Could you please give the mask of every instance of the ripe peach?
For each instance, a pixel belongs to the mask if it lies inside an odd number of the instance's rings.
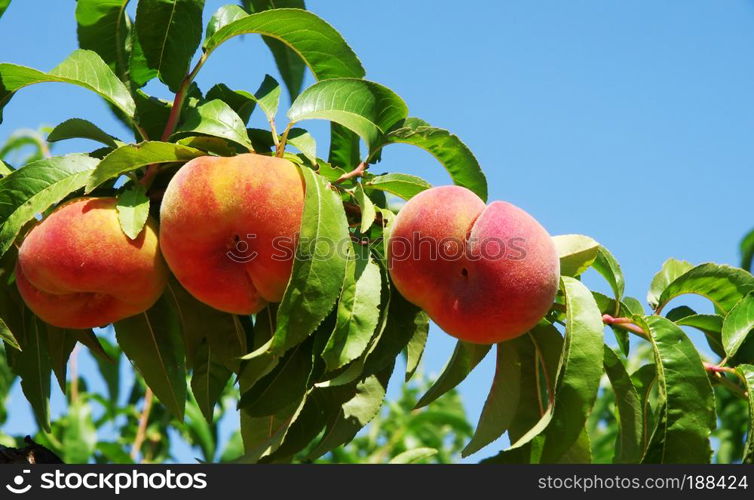
[[[81,329],[102,326],[145,311],[155,303],[162,293],[167,281],[167,269],[160,255],[154,222],[150,220],[135,240],[130,240],[120,229],[115,198],[80,198],[62,205],[31,230],[25,238],[20,248],[16,268],[16,283],[21,296],[32,311],[47,323],[63,328]]]
[[[301,175],[292,163],[283,159],[253,154],[244,154],[228,158],[207,156],[194,159],[182,167],[169,183],[161,207],[160,245],[168,265],[182,285],[197,299],[219,310],[239,314],[257,313],[269,302],[277,302],[281,300],[291,274],[296,237],[300,227],[303,209],[304,185]]]
[[[546,313],[552,305],[559,284],[559,259],[549,234],[532,216],[508,202],[496,201],[488,206],[470,190],[455,185],[428,189],[407,202],[394,221],[388,241],[388,263],[392,279],[397,289],[406,299],[425,310],[434,321],[446,332],[464,341],[483,344],[497,343],[523,334],[535,325]]]

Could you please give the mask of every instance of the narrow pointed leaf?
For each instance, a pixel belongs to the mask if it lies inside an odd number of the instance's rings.
[[[623,363],[613,350],[605,345],[604,352],[604,360],[605,370],[615,395],[615,403],[617,407],[620,423],[619,435],[616,445],[614,463],[637,463],[641,458],[643,450],[642,443],[642,430],[643,418],[641,400]]]
[[[648,332],[655,357],[657,370],[657,380],[660,396],[664,402],[657,427],[642,460],[646,463],[707,463],[711,456],[709,438],[716,421],[713,391],[699,355],[693,344],[679,327],[667,319],[659,316],[649,316],[644,318],[636,317],[636,323]]]
[[[204,42],[205,51],[211,53],[221,44],[233,37],[245,34],[257,33],[277,40],[294,50],[311,70],[317,80],[342,77],[350,77],[359,78],[364,76],[364,70],[355,54],[335,29],[314,14],[298,9],[275,9],[256,13],[237,20],[220,29]]]
[[[291,102],[296,98],[301,90],[303,84],[306,65],[299,55],[292,49],[284,43],[275,38],[263,35],[263,39],[273,55],[279,72],[288,90]],[[294,8],[306,10],[304,0],[246,0],[247,7],[254,12],[260,12],[266,10],[284,8]]]
[[[749,407],[749,419],[748,423],[747,436],[742,463],[751,465],[754,464],[754,365],[746,364],[741,364],[735,368],[740,377],[746,381],[746,388]]]
[[[415,118],[408,118],[400,127],[390,132],[384,139],[386,144],[397,143],[410,144],[425,150],[434,156],[449,173],[454,184],[468,188],[486,201],[488,193],[487,180],[476,158],[469,148],[455,135],[444,129],[433,127],[422,120]]]
[[[656,273],[651,283],[647,296],[647,301],[652,309],[657,308],[662,294],[669,284],[688,271],[694,266],[691,263],[671,258],[665,261],[662,266],[661,270]]]
[[[108,180],[151,164],[170,163],[182,163],[206,154],[202,151],[197,149],[166,142],[153,141],[137,144],[122,146],[106,156],[97,166],[88,181],[86,191],[90,192],[100,185]]]
[[[288,112],[289,119],[294,122],[313,119],[320,119],[335,122],[349,129],[365,140],[370,147],[378,146],[379,140],[393,125],[406,118],[408,109],[404,101],[390,89],[370,81],[352,78],[338,78],[318,82],[305,90],[294,102]]]
[[[591,266],[605,278],[613,291],[615,300],[619,302],[623,299],[623,295],[625,291],[625,279],[621,268],[617,260],[605,247],[600,245],[596,258]]]
[[[43,72],[30,68],[7,63],[0,64],[0,110],[7,103],[15,92],[29,85],[48,82],[58,82],[74,84],[97,93],[121,111],[128,117],[133,117],[135,112],[135,104],[127,88],[115,75],[100,57],[93,51],[78,49],[59,65],[48,73]]]
[[[419,177],[406,174],[396,173],[389,173],[370,178],[364,185],[365,188],[374,189],[390,193],[403,199],[408,200],[420,192],[433,187],[430,183]]]
[[[339,369],[362,355],[368,346],[378,324],[381,296],[382,280],[379,267],[371,257],[369,249],[354,243],[352,257],[347,263],[346,278],[337,308],[337,318],[335,327],[322,353],[328,371]]]
[[[207,422],[212,423],[215,405],[227,384],[232,374],[217,358],[210,343],[205,340],[199,347],[196,357],[195,367],[191,379],[191,388],[198,405]]]
[[[458,341],[451,357],[440,375],[432,386],[419,400],[416,405],[416,408],[421,408],[429,404],[461,383],[489,352],[491,346],[487,345],[475,344]]]
[[[205,39],[209,38],[217,32],[221,28],[239,19],[248,15],[248,13],[240,6],[232,4],[222,6],[213,14],[208,23],[205,32]]]
[[[728,357],[734,357],[738,350],[745,342],[754,328],[754,294],[750,293],[745,296],[732,308],[723,321],[721,333],[723,346]]]
[[[77,0],[76,5],[77,36],[80,48],[95,51],[110,67],[122,81],[127,81],[128,64],[130,49],[131,24],[126,8],[130,0]]]
[[[69,155],[61,157],[55,157],[34,162],[0,179],[0,255],[4,254],[13,243],[23,226],[37,215],[62,200],[71,193],[83,188],[97,164],[98,160],[84,155]]]
[[[135,240],[142,231],[147,221],[149,215],[150,201],[141,185],[137,185],[130,188],[119,195],[117,201],[117,209],[120,226],[123,231],[131,240]]]
[[[599,243],[587,236],[575,234],[568,235],[559,235],[552,238],[557,250],[560,260],[561,274],[567,276],[579,276],[592,265],[598,255]]]
[[[703,296],[714,303],[723,313],[727,313],[748,293],[754,291],[754,276],[739,268],[711,263],[706,263],[694,267],[679,276],[667,285],[659,296],[656,309],[661,310],[671,299],[684,294],[695,294]]]
[[[752,264],[754,261],[754,230],[751,230],[742,240],[740,244],[741,262],[741,267],[746,270],[752,271]]]
[[[561,357],[560,368],[555,385],[555,402],[552,420],[547,429],[541,459],[542,463],[555,462],[576,442],[596,399],[602,374],[603,351],[603,326],[600,312],[590,292],[582,283],[570,277],[562,277],[567,309],[565,340]]]
[[[187,113],[182,125],[176,132],[175,137],[180,137],[190,134],[199,134],[226,139],[242,146],[248,150],[253,150],[246,131],[245,121],[227,104],[218,98],[201,105]]]
[[[73,118],[63,122],[54,128],[49,134],[47,138],[48,142],[55,142],[68,139],[81,138],[88,139],[99,142],[107,146],[115,148],[123,144],[108,134],[91,122],[78,118]]]
[[[183,79],[189,71],[189,64],[201,41],[202,31],[202,12],[205,0],[140,0],[138,4],[135,23],[135,29],[148,68],[156,71],[159,77],[173,92],[177,91]]]
[[[139,371],[148,385],[160,400],[178,419],[182,421],[186,400],[186,377],[184,344],[181,337],[180,320],[176,312],[164,295],[152,308],[141,314],[121,320],[114,325],[118,342],[123,351]]]
[[[232,90],[224,84],[217,84],[207,91],[206,98],[207,101],[218,99],[224,102],[240,117],[244,124],[248,123],[251,115],[256,106],[257,100],[251,93],[241,90]]]
[[[347,259],[341,247],[333,250],[333,246],[349,245],[350,241],[345,213],[339,196],[329,188],[324,179],[307,168],[301,168],[306,184],[304,210],[299,241],[291,277],[278,310],[276,331],[271,341],[270,351],[280,354],[307,338],[332,310],[339,295],[345,274]]]

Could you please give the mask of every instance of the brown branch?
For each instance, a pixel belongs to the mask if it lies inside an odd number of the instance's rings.
[[[133,460],[135,460],[142,446],[146,436],[146,432],[153,399],[153,391],[147,387],[144,398],[144,406],[140,416],[138,429],[132,447],[130,455]]]
[[[358,166],[351,171],[344,174],[340,176],[337,180],[332,183],[334,184],[338,184],[350,179],[361,177],[366,172],[367,166],[366,162],[361,162]]]

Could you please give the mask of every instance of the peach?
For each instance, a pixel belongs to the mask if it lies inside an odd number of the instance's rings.
[[[304,184],[298,168],[288,160],[254,154],[243,154],[233,157],[199,157],[185,164],[171,180],[165,192],[161,208],[160,245],[168,265],[184,288],[197,299],[218,310],[238,314],[251,314],[260,311],[267,303],[281,300],[291,274],[295,246],[303,212]]]
[[[491,344],[514,338],[528,331],[546,314],[552,305],[559,283],[559,259],[551,238],[545,229],[528,213],[508,202],[496,201],[488,206],[470,190],[455,185],[429,189],[413,197],[399,212],[393,224],[388,240],[388,264],[393,282],[398,290],[407,300],[420,307],[446,332],[464,341],[482,344]]]
[[[150,220],[135,240],[129,239],[122,231],[119,223],[115,198],[80,198],[61,205],[28,233],[20,247],[16,269],[16,283],[21,296],[32,311],[48,324],[63,328],[82,329],[102,326],[145,311],[157,301],[166,286],[167,269],[160,255],[154,222]]]

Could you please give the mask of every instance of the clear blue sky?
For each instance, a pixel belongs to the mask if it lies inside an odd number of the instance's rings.
[[[391,87],[407,101],[411,114],[456,132],[475,152],[488,176],[491,199],[509,200],[535,215],[552,234],[581,233],[590,235],[614,251],[627,276],[627,292],[643,300],[650,279],[666,258],[738,263],[737,242],[754,224],[751,196],[754,178],[754,1],[738,0],[715,2],[699,0],[557,0],[450,1],[360,2],[349,0],[308,0],[309,8],[339,29],[363,61],[369,78]],[[75,48],[74,0],[15,0],[0,23],[0,60],[49,70]],[[58,123],[72,117],[87,117],[115,135],[126,136],[104,105],[85,91],[60,85],[43,85],[21,91],[5,110],[0,141],[16,129]],[[204,90],[220,80],[246,90],[255,90],[265,72],[276,75],[272,60],[257,37],[238,38],[217,50],[197,80]],[[388,148],[378,169],[420,174],[436,185],[450,182],[443,169],[428,155],[405,145]],[[460,386],[471,420],[476,421],[491,381],[493,363],[491,356]],[[453,341],[433,327],[425,358],[425,372],[438,373],[452,350]],[[58,147],[57,152],[84,150],[89,144],[73,142]],[[207,16],[226,1],[207,0]],[[167,95],[160,85],[149,85],[148,90],[159,96]],[[12,413],[27,405],[15,394]],[[494,445],[474,456],[475,460],[496,452]],[[22,432],[23,422],[17,417],[11,430]],[[597,278],[588,281],[606,289]]]

